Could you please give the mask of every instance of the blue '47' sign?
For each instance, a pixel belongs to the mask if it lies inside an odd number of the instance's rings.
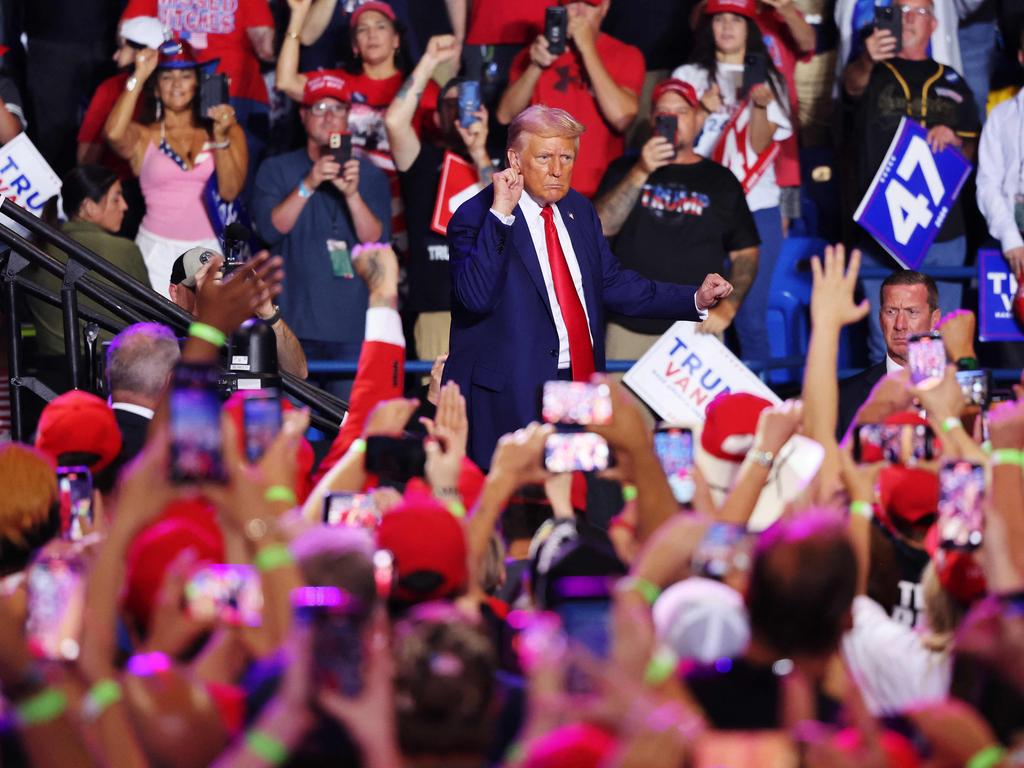
[[[869,188],[854,215],[854,220],[871,234],[905,269],[918,269],[932,243],[940,230],[970,171],[971,165],[956,148],[949,147],[934,155],[926,140],[926,130],[910,119],[904,117]]]

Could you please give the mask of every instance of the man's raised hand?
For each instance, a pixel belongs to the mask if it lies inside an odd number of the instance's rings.
[[[524,181],[522,175],[515,169],[510,168],[493,175],[494,196],[493,205],[494,210],[505,216],[509,216],[518,204],[523,190]]]
[[[715,272],[706,276],[702,284],[696,293],[696,305],[699,310],[703,311],[715,306],[721,300],[728,297],[733,291],[733,286],[724,278]]]

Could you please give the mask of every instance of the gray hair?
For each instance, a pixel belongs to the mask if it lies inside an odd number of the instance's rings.
[[[109,392],[121,391],[135,393],[152,398],[159,397],[167,382],[168,377],[180,358],[180,350],[178,340],[171,328],[155,323],[138,323],[125,328],[112,341],[107,351],[106,370]]]
[[[538,104],[529,107],[518,114],[509,126],[507,137],[507,148],[517,151],[521,151],[525,142],[525,134],[535,135],[543,138],[566,137],[574,139],[578,150],[579,138],[585,130],[584,126],[565,110]]]

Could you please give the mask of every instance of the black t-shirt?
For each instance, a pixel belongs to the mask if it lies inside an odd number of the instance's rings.
[[[760,245],[759,236],[741,185],[732,172],[713,161],[703,159],[694,164],[673,164],[660,168],[651,174],[641,191],[638,199],[613,243],[613,249],[623,266],[635,270],[647,278],[683,285],[699,285],[708,273],[725,271],[729,252]],[[598,199],[622,180],[636,161],[636,154],[616,159],[607,170],[597,194]],[[661,334],[672,325],[672,320],[631,318],[611,315],[611,319],[637,333]]]
[[[963,78],[954,70],[932,60],[914,61],[895,58],[875,65],[858,108],[857,119],[856,144],[859,148],[858,180],[861,198],[870,184],[888,149],[902,118],[907,117],[918,121],[927,129],[941,124],[950,127],[962,139],[976,139],[980,128],[972,94]],[[962,207],[958,198],[935,241],[944,242],[965,234]]]
[[[758,666],[741,659],[720,659],[712,665],[699,665],[687,671],[684,681],[714,728],[721,730],[769,730],[783,727],[780,676],[769,666]],[[818,720],[828,723],[838,722],[839,704],[819,691],[816,696],[816,712]]]
[[[890,610],[892,618],[909,627],[915,627],[924,622],[924,611],[923,596],[921,584],[923,571],[930,561],[930,556],[926,550],[912,546],[894,535],[882,525],[876,522],[891,547],[892,556],[896,566],[897,590],[894,595],[895,603]]]
[[[410,253],[407,273],[409,290],[404,308],[412,312],[449,311],[451,306],[451,294],[448,245],[446,239],[432,230],[430,226],[435,204],[444,152],[442,148],[424,141],[416,159],[407,171],[398,173],[405,211]]]

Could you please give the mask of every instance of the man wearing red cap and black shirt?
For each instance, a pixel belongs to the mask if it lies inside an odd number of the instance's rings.
[[[501,98],[496,115],[499,122],[507,126],[527,106],[541,104],[566,110],[587,127],[587,135],[582,138],[573,187],[588,198],[594,195],[609,161],[621,155],[625,147],[623,135],[635,118],[645,73],[644,55],[637,49],[600,32],[601,24],[610,7],[611,0],[575,0],[566,4],[568,12],[567,46],[565,52],[557,56],[549,52],[547,40],[541,33],[530,47],[522,50],[513,62],[510,74],[510,84]],[[614,65],[614,73],[606,67],[606,62]]]
[[[711,310],[701,330],[724,331],[738,310],[757,273],[759,236],[739,181],[726,167],[701,157],[692,149],[704,117],[694,88],[681,80],[669,79],[658,84],[653,93],[652,123],[662,116],[676,119],[675,145],[656,133],[644,146],[639,157],[630,154],[613,162],[604,176],[595,203],[605,236],[614,237],[613,250],[623,265],[651,279],[681,284],[700,282],[707,273],[721,271],[729,260],[734,294]],[[672,321],[612,315],[608,326],[607,353],[611,358],[634,359],[641,356]]]
[[[278,302],[283,316],[299,339],[308,358],[356,361],[362,344],[367,298],[366,284],[355,278],[350,252],[358,243],[388,241],[390,225],[390,193],[386,177],[365,158],[353,158],[341,166],[327,150],[330,134],[347,130],[349,96],[346,81],[333,71],[308,78],[300,114],[307,134],[306,147],[265,160],[257,174],[252,208],[256,226],[270,247],[285,258],[286,280]],[[331,382],[333,390],[344,397],[348,389],[340,382]]]

